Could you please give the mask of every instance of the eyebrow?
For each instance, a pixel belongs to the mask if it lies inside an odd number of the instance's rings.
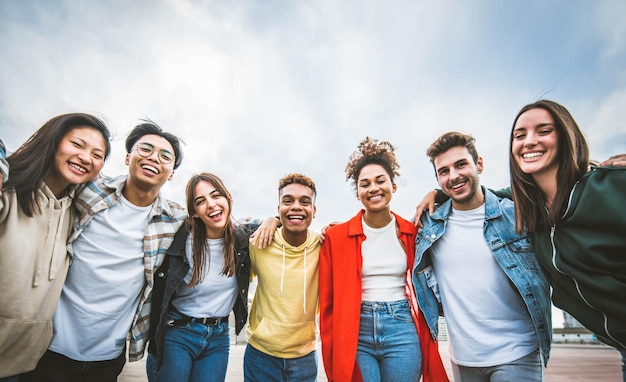
[[[72,135],[68,137],[71,139],[73,139],[80,140],[82,144],[86,144],[87,142],[86,140],[81,137],[77,135]],[[95,147],[93,148],[97,151],[104,152],[105,150],[99,148],[99,147]]]
[[[151,147],[152,147],[153,151],[155,149],[157,149],[157,147],[151,143],[147,142],[140,142],[142,141],[135,143],[138,145],[142,144],[143,145],[147,145]],[[174,154],[169,150],[161,147],[158,147],[159,152],[160,151],[163,151],[172,155]]]
[[[545,123],[541,123],[536,126],[536,128],[541,128],[547,126],[551,126],[556,127],[555,123],[547,122]],[[520,127],[515,128],[514,127],[513,132],[521,130],[525,130],[528,128],[524,126],[520,126]]]
[[[458,160],[451,165],[454,166],[461,164],[469,163],[469,161],[467,158],[463,158],[463,159]],[[436,171],[437,171],[438,174],[441,170],[446,169],[449,167],[447,166],[440,166],[442,167],[438,167]]]
[[[312,200],[312,197],[308,195],[303,195],[299,197],[296,197],[290,194],[286,194],[281,196],[281,200],[283,200],[287,198],[294,199],[307,199]]]
[[[385,174],[381,174],[376,176],[375,175],[374,180],[379,180],[381,178],[385,178],[386,176]],[[359,180],[359,183],[366,181],[370,181],[369,180],[368,178],[364,178],[364,179]]]

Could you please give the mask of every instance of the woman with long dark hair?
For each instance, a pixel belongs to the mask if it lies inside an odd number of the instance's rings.
[[[98,176],[110,152],[109,131],[103,121],[89,114],[74,113],[56,116],[47,122],[13,153],[7,157],[2,147],[0,151],[0,161],[5,169],[2,177],[4,181],[0,207],[0,297],[0,381],[17,381],[17,375],[32,370],[46,350],[52,338],[52,319],[67,272],[70,260],[66,250],[67,241],[72,229],[74,212],[71,206],[78,185],[88,182]]]
[[[621,350],[623,358],[626,353],[626,241],[626,215],[623,210],[626,203],[626,168],[613,166],[597,167],[590,165],[588,144],[583,133],[570,113],[564,106],[550,100],[540,100],[523,107],[515,118],[510,137],[510,161],[511,185],[516,214],[516,228],[518,232],[525,230],[532,234],[534,248],[540,263],[552,287],[552,301],[558,307],[568,312],[602,341]]]
[[[228,316],[232,310],[235,316],[235,333],[239,334],[248,319],[247,300],[251,266],[248,247],[250,235],[260,226],[255,223],[241,225],[231,218],[233,199],[220,177],[206,172],[192,176],[186,187],[186,200],[188,215],[186,223],[177,233],[162,265],[157,271],[152,301],[151,330],[147,369],[149,381],[224,381],[228,362],[230,339]],[[275,230],[277,223],[276,219],[272,218],[266,220]]]

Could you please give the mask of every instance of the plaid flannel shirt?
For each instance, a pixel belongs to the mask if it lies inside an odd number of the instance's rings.
[[[9,174],[9,166],[8,162],[6,158],[7,157],[5,147],[2,141],[0,139],[0,173],[4,174],[3,175],[3,178],[2,183],[6,182],[8,178]]]
[[[184,221],[186,214],[185,209],[177,203],[164,199],[159,193],[150,212],[150,221],[145,231],[143,240],[145,281],[140,302],[137,308],[129,334],[129,361],[136,361],[143,358],[149,334],[150,297],[154,283],[154,272],[161,265],[166,251],[172,242],[175,234]],[[75,222],[74,231],[68,242],[68,252],[72,255],[72,244],[79,236],[92,219],[95,214],[117,204],[128,175],[124,175],[113,178],[100,177],[89,183],[80,190],[74,204],[77,210],[77,217]]]

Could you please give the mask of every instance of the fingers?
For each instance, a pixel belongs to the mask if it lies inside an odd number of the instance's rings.
[[[600,163],[600,166],[626,166],[626,154],[618,154],[612,156],[606,160]]]
[[[317,236],[319,236],[320,243],[323,244],[325,239],[325,235],[321,233]]]

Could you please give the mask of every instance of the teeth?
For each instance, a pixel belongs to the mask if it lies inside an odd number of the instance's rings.
[[[298,220],[304,220],[304,217],[302,216],[298,215],[296,216],[289,216],[288,219],[291,220],[297,219]]]
[[[80,172],[85,173],[87,172],[87,169],[81,166],[79,166],[73,163],[69,163],[69,166],[76,170]]]
[[[209,217],[214,217],[222,213],[222,211],[218,211],[214,212],[210,214],[209,213]]]
[[[154,167],[149,165],[144,165],[140,167],[143,169],[145,169],[154,173],[157,174],[159,173],[157,168]]]
[[[464,182],[458,183],[450,187],[453,189],[457,189],[460,188],[466,184],[465,180]]]
[[[521,156],[526,159],[530,159],[539,157],[543,155],[543,153],[539,152],[533,152],[531,153],[526,153]]]

